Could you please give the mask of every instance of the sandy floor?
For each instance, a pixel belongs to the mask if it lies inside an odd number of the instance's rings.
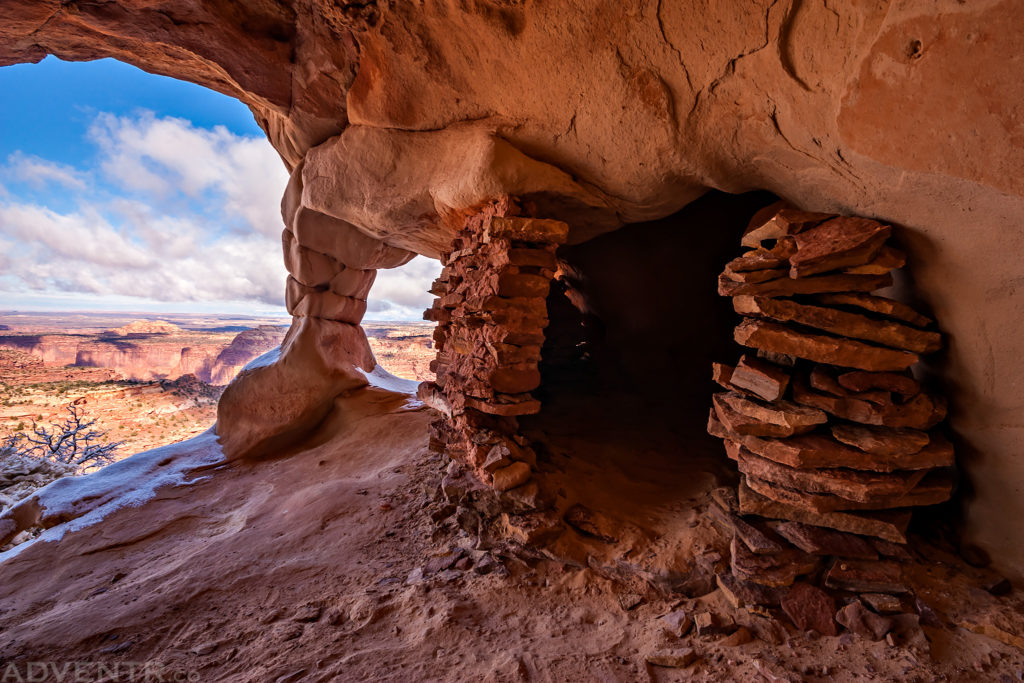
[[[557,561],[525,559],[507,551],[475,551],[436,492],[444,464],[425,449],[429,411],[408,409],[402,400],[380,394],[375,405],[350,402],[297,452],[257,463],[219,467],[189,487],[166,490],[141,508],[120,510],[98,527],[67,535],[59,544],[36,545],[0,567],[0,669],[39,661],[107,663],[150,662],[204,681],[611,681],[1022,680],[1024,654],[999,642],[955,627],[925,628],[934,655],[854,638],[808,638],[783,628],[778,646],[758,639],[731,648],[718,636],[676,636],[666,632],[664,615],[673,610],[731,612],[718,590],[699,599],[665,598],[650,589],[635,597],[594,570]],[[692,647],[698,660],[682,670],[647,665],[648,654]],[[708,529],[698,501],[691,497],[686,528]]]

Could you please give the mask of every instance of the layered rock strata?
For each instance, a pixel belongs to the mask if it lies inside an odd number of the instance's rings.
[[[530,393],[540,385],[539,361],[548,319],[546,300],[556,268],[555,248],[566,240],[569,227],[563,222],[519,216],[515,202],[500,201],[468,219],[442,258],[444,269],[430,291],[438,297],[423,317],[438,323],[434,335],[438,355],[432,365],[437,381],[420,384],[419,396],[443,415],[432,424],[431,449],[446,453],[458,464],[469,468],[479,480],[500,493],[525,485],[531,478],[537,455],[518,431],[517,416],[540,412],[540,402]]]
[[[735,366],[715,364],[712,377],[725,391],[715,394],[707,431],[721,439],[740,472],[739,491],[719,490],[712,510],[716,520],[733,535],[730,573],[718,582],[735,603],[780,606],[801,629],[809,626],[806,610],[846,598],[848,612],[858,593],[900,595],[907,592],[899,560],[910,558],[904,546],[912,508],[948,501],[953,484],[954,448],[935,427],[946,417],[946,399],[925,390],[910,371],[921,356],[939,350],[943,340],[930,319],[902,303],[871,293],[892,283],[891,270],[905,265],[904,254],[888,244],[892,227],[872,220],[803,212],[777,204],[754,217],[741,243],[751,249],[727,264],[719,280],[719,293],[730,297],[743,320],[735,329],[734,339],[749,350]],[[831,636],[837,627],[830,611],[812,627]],[[850,622],[849,614],[839,612],[838,623]]]

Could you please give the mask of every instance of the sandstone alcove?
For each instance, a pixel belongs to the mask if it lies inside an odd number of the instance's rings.
[[[552,486],[565,495],[564,508],[578,505],[601,516],[606,524],[621,529],[645,527],[643,532],[659,539],[657,558],[645,557],[646,570],[664,572],[666,581],[685,581],[693,559],[692,504],[714,482],[727,482],[731,476],[721,459],[720,444],[707,435],[707,396],[712,387],[709,368],[732,344],[733,314],[717,294],[715,282],[719,268],[711,264],[727,261],[753,213],[777,199],[769,193],[728,194],[712,192],[671,216],[653,222],[630,225],[578,245],[561,247],[559,255],[561,271],[548,299],[549,324],[541,360],[542,384],[537,393],[543,405],[540,414],[519,419],[525,434],[548,445],[550,459]],[[642,554],[642,540],[630,537],[622,542],[635,545],[638,559]],[[598,544],[611,558],[623,550]],[[707,256],[707,260],[691,258],[696,252]]]
[[[404,617],[426,611],[416,598],[428,574],[461,581],[469,564],[508,547],[481,537],[456,470],[424,455],[425,409],[373,384],[374,361],[359,325],[373,273],[421,254],[457,265],[437,286],[439,319],[458,311],[453,337],[506,333],[492,312],[517,322],[526,352],[494,349],[526,367],[543,342],[537,403],[534,367],[499,375],[501,387],[474,404],[500,442],[491,462],[470,428],[450,441],[436,419],[433,447],[464,446],[501,474],[504,507],[477,502],[539,561],[557,565],[478,599],[510,623],[495,624],[456,597],[447,615],[459,630],[439,626],[454,651],[483,634],[499,633],[502,652],[540,647],[503,610],[505,597],[529,589],[530,608],[589,642],[591,624],[603,638],[594,676],[632,680],[643,674],[614,658],[663,638],[663,619],[646,632],[653,640],[631,640],[633,600],[604,603],[599,619],[564,606],[589,600],[592,586],[570,586],[585,566],[671,591],[703,578],[699,562],[676,561],[698,548],[706,566],[724,561],[688,498],[729,466],[703,431],[709,393],[709,363],[730,339],[731,314],[714,293],[715,275],[733,255],[746,218],[774,194],[807,211],[863,217],[897,225],[912,268],[913,290],[941,324],[949,349],[936,365],[952,401],[951,426],[965,446],[961,465],[974,493],[965,503],[962,539],[989,552],[993,568],[1015,580],[1022,574],[1021,421],[1020,246],[1022,150],[1017,109],[1022,87],[1011,55],[1021,54],[1020,6],[1007,1],[834,7],[802,2],[754,3],[738,8],[722,3],[313,3],[141,3],[15,3],[0,9],[0,64],[32,61],[50,53],[78,60],[109,56],[217,89],[248,104],[291,174],[283,205],[291,328],[279,355],[239,376],[220,402],[217,432],[224,459],[254,463],[250,468],[208,463],[212,482],[230,484],[234,500],[199,483],[196,497],[223,505],[231,522],[215,529],[231,552],[216,558],[195,547],[199,577],[213,585],[262,574],[238,565],[242,539],[266,551],[251,560],[272,575],[274,560],[312,556],[315,575],[352,586],[323,545],[360,557],[400,545],[435,555],[421,568],[376,555],[378,574],[397,562],[403,576],[360,576],[361,599],[339,620],[389,643],[400,635],[380,628],[382,613]],[[536,442],[537,470],[574,513],[566,519],[580,540],[545,552],[519,513],[534,447],[513,438],[519,427]],[[456,671],[466,660],[438,650],[433,623],[375,661],[327,659],[331,673],[401,676],[412,651],[418,676],[430,677],[422,661],[443,661]],[[977,671],[1019,661],[1000,647],[1021,643],[1008,621],[971,621],[976,614],[936,633],[953,663],[983,635],[1003,639]],[[930,577],[972,597],[949,611],[993,605],[1002,586],[966,586],[965,573]],[[801,673],[828,678],[837,664],[875,675],[874,642]],[[473,280],[481,260],[523,248],[539,260]],[[715,641],[704,674],[718,674],[747,643]],[[529,303],[486,306],[505,273]],[[292,674],[258,635],[269,678]],[[386,498],[363,505],[371,480],[396,482]],[[578,676],[580,660],[557,653],[556,676]],[[181,521],[185,504],[162,499],[150,507]],[[705,610],[697,637],[707,644],[720,627]],[[13,562],[24,576],[46,555],[39,550]],[[63,551],[93,552],[84,533],[70,536]],[[417,484],[435,477],[443,495],[417,497]],[[517,676],[546,669],[519,659],[506,668]],[[437,362],[462,372],[472,364],[455,353]],[[688,666],[692,653],[655,660],[659,666]],[[357,547],[336,521],[360,522]],[[251,484],[257,516],[236,502]],[[422,393],[444,416],[446,404],[428,387]],[[540,295],[557,268],[552,306]],[[759,657],[749,675],[776,676]],[[283,635],[304,631],[270,615]],[[884,676],[899,677],[904,666],[887,660]],[[915,604],[917,620],[944,618]],[[296,623],[323,626],[315,609]],[[962,566],[939,551],[934,566]],[[238,674],[237,662],[208,665]],[[823,640],[814,657],[839,648]],[[452,547],[429,548],[435,533]],[[491,673],[489,658],[469,675]],[[41,512],[25,509],[9,526]]]

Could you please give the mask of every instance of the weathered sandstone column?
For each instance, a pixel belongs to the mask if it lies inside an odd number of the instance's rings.
[[[397,267],[409,261],[416,254],[387,245],[360,232],[349,223],[302,206],[302,163],[293,172],[281,206],[286,227],[281,236],[285,263],[290,274],[286,286],[286,306],[294,321],[274,363],[242,372],[226,390],[218,406],[217,430],[227,457],[234,458],[266,455],[299,439],[326,416],[338,394],[367,385],[366,375],[376,364],[360,324],[377,269]]]

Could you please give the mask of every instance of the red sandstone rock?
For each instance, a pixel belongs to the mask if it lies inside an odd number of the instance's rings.
[[[793,400],[798,403],[821,409],[842,419],[869,425],[924,430],[931,428],[945,418],[947,410],[946,401],[941,397],[920,393],[900,405],[892,402],[882,405],[853,398],[836,397],[813,390],[800,380],[793,382]]]
[[[825,636],[834,636],[838,633],[834,618],[836,612],[834,599],[821,589],[804,582],[796,582],[781,600],[782,609],[797,627],[802,630],[814,630]]]
[[[889,614],[898,613],[903,611],[902,605],[899,599],[895,596],[882,593],[862,593],[859,598],[879,614]]]
[[[788,296],[825,293],[870,292],[892,285],[892,275],[863,275],[833,274],[796,279],[782,278],[761,283],[742,283],[733,281],[723,274],[718,279],[718,294],[726,296],[748,295],[770,297]]]
[[[746,398],[734,392],[724,392],[713,395],[713,398],[719,417],[727,428],[742,434],[783,437],[807,432],[828,420],[824,412],[816,410],[804,410],[799,406],[787,401],[777,401],[770,403],[762,403],[754,399]],[[747,418],[746,422],[741,423],[733,418],[737,415]]]
[[[883,274],[895,269],[902,268],[906,262],[906,257],[905,253],[891,246],[884,245],[877,253],[871,261],[863,265],[844,268],[842,272],[850,274]]]
[[[777,501],[816,513],[826,513],[849,510],[877,510],[918,507],[937,504],[949,499],[952,486],[952,478],[946,473],[937,472],[926,476],[910,490],[901,495],[884,498],[880,496],[864,501],[856,501],[829,493],[808,491],[803,488],[793,488],[750,474],[745,475],[748,486],[762,495]]]
[[[762,271],[768,269],[777,269],[781,266],[788,263],[788,258],[781,257],[771,250],[758,247],[727,263],[725,268],[725,272],[739,273],[753,271]]]
[[[941,338],[938,333],[921,330],[895,322],[873,319],[866,316],[835,309],[803,304],[784,299],[747,296],[738,296],[733,299],[734,310],[741,315],[761,317],[782,322],[791,322],[826,331],[839,336],[865,340],[918,353],[929,353],[941,348]]]
[[[740,580],[771,587],[791,586],[796,577],[812,573],[819,568],[819,559],[796,549],[792,548],[771,554],[753,554],[745,545],[734,538],[730,546],[731,558],[731,569],[733,576]]]
[[[741,283],[762,283],[786,277],[787,273],[786,269],[770,269],[743,271],[731,271],[727,265],[724,276],[731,281]]]
[[[852,392],[840,385],[832,373],[832,368],[824,365],[816,365],[808,377],[808,382],[812,388],[843,398],[849,397],[879,405],[890,405],[894,401],[890,392],[882,390],[876,390],[861,392]]]
[[[894,300],[879,296],[850,291],[851,292],[824,293],[815,297],[819,302],[830,305],[845,306],[861,309],[899,319],[919,327],[924,327],[932,323],[931,319],[919,313],[909,306]]]
[[[733,442],[725,441],[729,458],[737,462],[740,472],[758,480],[771,482],[781,488],[790,489],[808,494],[824,494],[830,497],[835,496],[864,506],[834,507],[830,509],[880,509],[910,505],[902,501],[915,495],[916,488],[922,481],[928,471],[893,472],[888,474],[865,472],[840,468],[804,469],[793,468],[756,455]],[[941,484],[948,496],[948,481]],[[832,503],[837,506],[847,505],[842,501]]]
[[[878,472],[924,469],[952,466],[954,461],[953,449],[947,440],[933,437],[928,446],[915,453],[907,455],[885,455],[869,453],[817,434],[802,435],[784,439],[762,438],[731,432],[724,427],[712,411],[708,425],[708,434],[738,443],[751,452],[779,463],[798,468],[817,468],[840,467]]]
[[[873,346],[848,339],[818,334],[803,333],[780,324],[745,318],[735,331],[734,339],[743,346],[791,355],[821,363],[873,371],[885,371],[904,370],[918,361],[916,354]]]
[[[497,295],[504,297],[546,297],[549,290],[550,278],[539,275],[517,273],[513,274],[504,274],[500,276],[497,288]]]
[[[756,214],[751,220],[741,240],[742,246],[751,247],[759,247],[763,241],[777,239],[796,234],[813,227],[828,219],[835,214],[816,213],[797,210],[780,202],[767,207]]]
[[[804,552],[816,555],[828,555],[847,558],[874,560],[878,558],[878,553],[870,543],[862,537],[825,528],[790,521],[775,525],[774,530]]]
[[[795,238],[798,250],[790,259],[790,274],[792,278],[804,277],[852,266],[857,266],[869,263],[891,234],[891,228],[868,219],[851,217],[836,217],[808,230],[798,233]]]
[[[526,217],[504,216],[495,216],[485,225],[482,242],[487,243],[496,239],[506,239],[534,243],[560,244],[565,242],[568,236],[569,226],[564,222],[553,220]]]
[[[906,397],[912,396],[920,392],[921,388],[919,383],[911,377],[903,374],[891,373],[878,373],[858,371],[853,371],[839,374],[837,378],[838,384],[849,391],[858,392],[864,392],[876,389],[898,393]]]
[[[732,574],[724,572],[716,575],[716,582],[722,593],[733,606],[738,609],[748,605],[757,605],[774,606],[779,605],[781,598],[785,591],[785,587],[773,587],[739,579]]]
[[[531,468],[527,463],[521,462],[515,462],[508,466],[492,472],[492,484],[495,490],[500,491],[507,491],[523,484],[527,482],[531,475]]]
[[[729,534],[740,540],[750,551],[759,554],[777,553],[786,549],[786,545],[771,531],[752,520],[748,521],[726,508],[724,508],[719,504],[715,503],[709,506],[709,512],[714,522]]]
[[[906,543],[906,531],[911,515],[910,510],[888,510],[873,512],[859,511],[838,511],[823,513],[809,511],[804,508],[767,498],[741,482],[738,490],[740,510],[741,514],[751,514],[769,518],[789,520],[817,526],[822,526],[859,535],[874,536],[897,543]]]
[[[729,384],[751,392],[768,401],[775,401],[781,398],[785,392],[789,382],[789,374],[777,365],[744,355],[727,380]]]
[[[870,427],[854,424],[835,424],[830,426],[831,433],[838,441],[872,454],[889,455],[908,455],[919,452],[930,443],[930,436],[925,432],[909,429],[895,429],[880,427]]]
[[[875,641],[880,640],[892,629],[892,620],[874,613],[866,609],[860,601],[854,601],[839,610],[835,616],[836,621],[855,633]]]
[[[857,592],[890,593],[902,593],[908,590],[903,578],[902,568],[899,563],[891,561],[865,561],[841,559],[834,562],[826,576],[826,583],[829,587]]]
[[[540,385],[541,379],[539,370],[534,365],[526,367],[499,368],[492,372],[488,379],[495,391],[512,394],[524,393],[534,390]]]

